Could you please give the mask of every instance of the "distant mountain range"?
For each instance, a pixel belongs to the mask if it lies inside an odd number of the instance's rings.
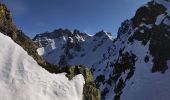
[[[6,5],[2,4],[0,6],[0,64],[0,79],[1,77],[0,84],[0,100],[57,100],[83,100],[100,100],[99,90],[97,89],[90,70],[84,66],[80,65],[81,66],[73,66],[61,67],[51,64],[46,61],[40,56],[39,56],[37,52],[38,46],[28,37],[20,30],[19,31],[13,22],[11,14]]]
[[[48,61],[49,63],[62,66],[73,65],[78,65],[82,64],[86,66],[91,69],[92,73],[97,85],[100,88],[102,100],[154,100],[166,100],[170,98],[168,93],[170,92],[169,77],[170,73],[168,69],[170,65],[170,13],[170,0],[152,0],[138,9],[134,17],[128,20],[124,21],[118,31],[117,38],[113,39],[111,33],[103,31],[98,32],[93,36],[88,35],[87,33],[83,33],[77,30],[71,31],[67,29],[57,29],[52,32],[48,32],[36,35],[33,41],[38,44],[39,48],[37,50],[38,54]]]
[[[78,30],[72,31],[68,29],[57,29],[52,32],[46,32],[41,34],[37,34],[32,40],[20,30],[19,31],[13,22],[11,14],[7,7],[3,4],[0,5],[0,73],[0,100],[169,100],[170,86],[170,69],[169,71],[170,63],[170,0],[151,0],[150,2],[140,7],[132,18],[124,21],[118,30],[117,37],[113,39],[112,34],[103,30],[92,36],[88,35],[88,33],[83,33]]]

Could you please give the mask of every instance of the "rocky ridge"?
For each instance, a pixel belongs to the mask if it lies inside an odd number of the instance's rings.
[[[87,68],[83,67],[80,68],[79,66],[75,67],[72,67],[70,66],[62,68],[55,65],[49,63],[45,61],[42,57],[38,55],[37,51],[36,51],[38,48],[37,44],[36,44],[20,30],[19,31],[13,22],[12,17],[12,16],[10,12],[6,6],[7,5],[1,4],[0,7],[0,30],[3,34],[8,36],[12,38],[11,39],[21,46],[26,52],[36,60],[39,65],[40,65],[48,71],[52,73],[55,73],[68,72],[67,76],[72,76],[72,77],[78,74],[83,74],[85,78],[86,83],[85,81],[84,92],[84,100],[88,100],[85,98],[95,98],[96,100],[100,100],[99,90],[97,89],[92,77],[90,73],[92,73]],[[76,70],[76,72],[74,71],[72,72],[68,71],[69,69]],[[91,89],[87,88],[90,87],[91,87]]]
[[[47,39],[37,38],[39,37],[34,38],[34,41],[39,44],[42,44],[42,41],[46,41],[47,45],[39,47],[38,52],[43,57],[48,61],[53,64],[65,66],[66,65],[77,65],[82,64],[88,66],[91,70],[94,78],[98,87],[101,91],[101,96],[102,100],[136,100],[137,97],[141,100],[148,98],[148,100],[152,100],[167,99],[168,96],[162,89],[170,90],[169,86],[167,82],[169,71],[168,67],[170,66],[169,62],[170,58],[169,53],[170,50],[168,44],[169,44],[170,24],[170,0],[153,0],[140,7],[136,12],[135,16],[131,19],[124,21],[119,29],[118,33],[117,38],[113,39],[109,33],[102,31],[93,36],[89,36],[86,34],[87,38],[78,38],[76,41],[76,36],[72,36],[68,37],[64,35],[60,38],[49,38],[43,34],[40,35]],[[158,89],[157,86],[161,86],[161,89]],[[159,92],[159,96],[154,96]],[[52,41],[48,44],[47,41]],[[72,34],[76,34],[73,31]],[[48,35],[53,33],[48,33]],[[79,37],[84,37],[80,35]]]

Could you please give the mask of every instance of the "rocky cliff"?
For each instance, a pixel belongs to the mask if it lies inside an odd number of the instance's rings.
[[[71,36],[66,34],[68,33],[62,30],[63,35],[54,38],[49,37],[49,35],[56,35],[58,36],[58,32],[43,33],[38,35],[34,38],[34,41],[39,44],[38,53],[49,62],[53,64],[65,66],[66,65],[77,65],[82,64],[88,66],[91,70],[94,78],[98,87],[101,91],[101,98],[104,100],[143,100],[153,100],[168,99],[169,97],[166,92],[170,90],[168,82],[169,76],[169,69],[170,64],[169,62],[170,58],[169,54],[170,48],[169,44],[170,36],[170,0],[153,0],[142,6],[137,10],[135,15],[130,19],[124,21],[119,29],[117,37],[114,40],[109,32],[102,31],[97,33],[93,36],[78,34],[77,35],[74,31],[70,31]]]
[[[100,100],[100,96],[99,91],[96,87],[95,82],[94,82],[92,77],[90,73],[91,73],[90,70],[84,67],[78,67],[80,66],[74,67],[69,66],[62,68],[57,66],[49,63],[44,60],[41,56],[39,56],[36,50],[38,49],[38,45],[35,43],[27,36],[20,30],[18,30],[12,19],[12,16],[10,12],[6,6],[7,5],[1,4],[0,7],[0,31],[4,34],[10,37],[26,51],[31,56],[37,61],[37,63],[48,71],[52,73],[58,73],[65,72],[69,73],[66,75],[70,78],[71,78],[76,75],[80,74],[84,75],[85,81],[84,90],[83,95],[84,93],[84,100]],[[90,89],[88,88],[91,87]]]

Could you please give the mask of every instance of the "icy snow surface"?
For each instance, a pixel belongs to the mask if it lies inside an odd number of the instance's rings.
[[[20,46],[15,43],[8,37],[0,33],[0,66],[0,100],[82,100],[82,96],[84,81],[84,79],[82,75],[78,75],[73,78],[72,80],[68,80],[68,79],[65,75],[65,73],[57,74],[51,74],[44,69],[39,66],[33,59],[33,58],[28,55]]]

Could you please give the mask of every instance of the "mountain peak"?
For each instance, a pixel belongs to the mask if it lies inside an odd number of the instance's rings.
[[[164,46],[170,44],[170,32],[168,24],[164,24],[170,21],[169,14],[169,0],[152,0],[145,5],[140,7],[137,11],[135,15],[132,19],[126,20],[122,23],[120,29],[119,27],[117,38],[113,41],[109,39],[112,39],[112,34],[103,30],[102,30],[89,38],[85,38],[80,37],[82,33],[77,30],[71,31],[71,35],[67,37],[65,42],[61,38],[53,40],[48,38],[38,42],[41,44],[43,44],[45,40],[49,46],[43,46],[38,49],[39,52],[42,52],[42,56],[48,61],[53,64],[60,65],[64,64],[71,65],[77,65],[82,64],[88,66],[92,70],[93,74],[95,80],[97,85],[101,91],[101,95],[103,100],[110,100],[110,98],[116,100],[120,100],[120,98],[125,98],[121,100],[134,100],[141,95],[141,100],[146,99],[142,97],[148,96],[146,97],[152,100],[154,95],[158,91],[160,91],[159,93],[163,93],[157,88],[157,84],[158,83],[154,84],[156,78],[160,82],[160,86],[166,87],[170,87],[169,86],[162,77],[154,77],[152,81],[152,72],[160,72],[165,73],[170,65],[170,52],[170,46]],[[153,88],[148,90],[148,95],[142,93],[149,87]],[[130,87],[134,92],[125,90],[132,85],[136,87]],[[145,84],[145,82],[151,82],[155,85],[149,84]],[[60,32],[63,32],[63,29],[60,29]],[[139,87],[138,83],[139,84],[144,87]],[[139,94],[134,96],[134,93]],[[79,41],[83,39],[85,41]],[[113,86],[115,88],[109,88]],[[137,87],[140,90],[136,90]],[[162,79],[162,81],[159,80]]]
[[[154,0],[154,2],[163,3],[170,3],[170,0]]]
[[[103,30],[102,30],[98,32],[93,36],[96,37],[107,37],[112,40],[113,38],[111,33],[109,32],[107,32]]]

